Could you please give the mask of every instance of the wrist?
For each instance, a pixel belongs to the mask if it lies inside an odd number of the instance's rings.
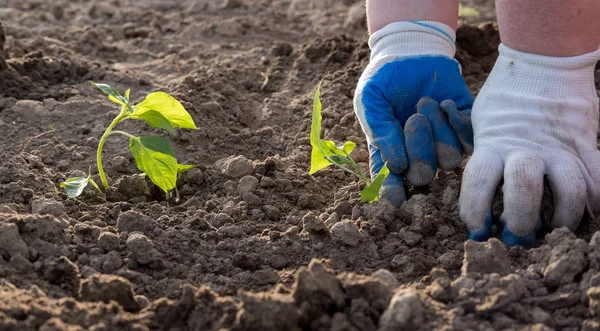
[[[453,59],[456,52],[455,39],[456,41],[456,33],[451,27],[443,23],[432,21],[401,21],[388,24],[371,35],[369,39],[369,46],[371,49],[371,61],[384,57],[433,56],[445,56]]]
[[[556,57],[527,53],[513,49],[501,43],[499,47],[499,56],[494,67],[494,88],[510,92],[515,92],[552,99],[561,98],[569,98],[581,96],[586,97],[592,96],[596,99],[596,91],[594,81],[594,68],[600,57],[600,49],[581,55],[569,57]]]
[[[417,1],[411,0],[367,0],[366,5],[367,21],[370,35],[374,33],[388,24],[399,21],[433,21],[443,23],[456,30],[458,19],[459,0],[421,0]]]

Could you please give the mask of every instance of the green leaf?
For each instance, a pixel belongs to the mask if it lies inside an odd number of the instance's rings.
[[[119,104],[123,106],[127,106],[127,104],[124,100],[122,96],[118,97],[112,96],[114,95],[109,95],[108,98],[111,101],[115,103]]]
[[[355,149],[356,145],[357,144],[351,141],[346,141],[342,147],[339,147],[339,148],[344,150],[347,155],[348,153],[348,155]]]
[[[99,84],[92,82],[91,84],[99,89],[103,92],[108,95],[109,100],[122,105],[126,105],[127,104],[127,100],[121,96],[119,92],[108,84]]]
[[[321,140],[321,147],[324,153],[328,156],[338,155],[347,157],[353,150],[356,146],[356,144],[350,141],[345,142],[343,146],[336,146],[334,141],[328,140]]]
[[[320,149],[321,135],[321,120],[322,122],[321,107],[322,107],[320,99],[320,95],[321,81],[317,87],[314,98],[313,107],[311,127],[310,138],[310,143],[313,148]]]
[[[309,173],[311,175],[324,168],[332,164],[329,160],[326,159],[322,141],[320,137],[321,135],[321,120],[322,122],[320,94],[321,82],[320,82],[317,87],[314,98],[310,137],[310,143],[312,147],[311,156],[311,165]],[[333,143],[334,147],[335,143]]]
[[[131,90],[129,89],[127,89],[125,94],[125,98],[127,101],[128,103],[130,99],[130,94]]]
[[[312,151],[311,152],[311,165],[309,173],[311,175],[324,168],[332,164],[331,162],[326,159],[324,154],[316,148],[313,147]]]
[[[99,89],[103,92],[108,95],[108,99],[113,102],[121,105],[122,106],[127,107],[130,112],[134,111],[133,110],[129,104],[128,105],[129,95],[129,90],[127,91],[126,96],[126,97],[121,96],[119,92],[108,84],[98,84],[94,82],[91,82],[91,84]]]
[[[99,89],[107,95],[120,96],[119,92],[112,87],[110,85],[106,84],[91,82],[91,84]]]
[[[466,17],[476,17],[480,16],[480,12],[476,9],[471,7],[461,6],[463,5],[459,4],[459,16]]]
[[[178,164],[177,167],[177,172],[178,174],[183,173],[191,169],[196,168],[200,165],[188,165]]]
[[[319,83],[316,90],[314,99],[310,138],[310,142],[312,147],[311,156],[311,167],[309,173],[311,175],[324,168],[332,164],[331,160],[339,164],[350,164],[349,158],[348,156],[356,146],[356,144],[350,141],[345,142],[343,146],[337,147],[334,141],[328,140],[323,140],[320,138],[322,126],[321,125],[322,118],[321,111],[322,105],[320,99],[320,91],[321,83]]]
[[[175,188],[178,170],[178,164],[175,156],[175,152],[166,139],[158,137],[143,136],[145,137],[134,137],[130,138],[129,148],[135,158],[138,169],[146,174],[150,180],[164,191],[167,192]]]
[[[391,171],[387,168],[387,162],[382,168],[373,181],[360,193],[361,201],[371,203],[379,199],[379,193],[383,184],[385,180]]]
[[[131,118],[145,121],[151,126],[157,128],[161,128],[166,130],[173,134],[175,133],[174,129],[172,125],[162,114],[158,112],[153,110],[149,110],[140,114],[134,113],[127,118]]]
[[[134,107],[135,111],[131,116],[133,119],[141,116],[148,111],[155,111],[159,113],[167,119],[173,127],[192,129],[197,129],[197,128],[192,118],[180,102],[165,92],[157,92],[147,95],[143,101]]]
[[[73,198],[80,196],[85,188],[89,182],[89,177],[73,177],[67,179],[62,183],[60,185],[61,188],[64,188],[68,197]]]

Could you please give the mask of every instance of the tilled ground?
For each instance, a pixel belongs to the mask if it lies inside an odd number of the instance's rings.
[[[0,330],[402,330],[406,329],[489,330],[600,330],[600,233],[599,220],[585,220],[576,236],[560,229],[540,239],[537,249],[506,248],[494,238],[485,244],[466,242],[466,229],[456,215],[461,171],[441,173],[431,188],[410,189],[410,200],[397,210],[384,203],[369,205],[358,202],[359,184],[342,172],[330,169],[312,177],[307,174],[310,149],[308,136],[314,86],[323,79],[323,124],[327,138],[358,143],[354,158],[366,168],[368,160],[365,141],[351,107],[356,81],[369,58],[361,1],[230,0],[226,1],[62,1],[6,0],[0,10],[2,23],[0,66]],[[158,89],[175,95],[190,112],[200,129],[168,135],[181,161],[201,166],[182,175],[178,184],[181,201],[169,201],[148,181],[139,175],[124,139],[111,138],[105,150],[105,166],[114,183],[105,196],[89,190],[78,200],[68,199],[58,188],[59,182],[94,165],[98,139],[117,111],[88,81],[106,82],[121,90],[131,87],[133,100]],[[467,83],[476,94],[497,57],[498,33],[492,22],[477,26],[463,24],[458,31],[458,55]],[[137,134],[164,134],[139,123],[124,123],[122,128]],[[493,17],[487,1],[481,11],[486,18]],[[261,73],[268,75],[269,83],[264,88]],[[495,214],[501,213],[501,201],[496,201]]]

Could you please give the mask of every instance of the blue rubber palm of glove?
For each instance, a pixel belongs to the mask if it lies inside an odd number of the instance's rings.
[[[361,78],[355,97],[355,109],[369,143],[371,176],[375,177],[386,161],[391,172],[385,182],[380,195],[395,205],[399,205],[406,200],[403,177],[414,185],[426,185],[434,179],[438,167],[445,170],[453,169],[460,165],[464,153],[471,153],[473,148],[473,134],[470,118],[473,99],[462,77],[458,62],[446,56],[420,56],[395,60],[383,64],[367,67]]]

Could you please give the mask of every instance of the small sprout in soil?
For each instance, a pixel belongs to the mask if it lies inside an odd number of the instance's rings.
[[[177,175],[197,166],[178,164],[174,151],[167,140],[161,137],[151,136],[144,136],[138,137],[123,131],[113,130],[116,125],[126,119],[132,119],[143,120],[153,127],[162,128],[173,134],[175,128],[198,129],[190,115],[181,104],[175,98],[164,92],[157,92],[149,94],[142,102],[134,106],[130,104],[130,90],[127,90],[124,96],[109,85],[92,83],[96,87],[109,96],[109,100],[121,106],[121,111],[108,127],[100,139],[97,151],[97,167],[104,191],[110,186],[102,164],[102,156],[103,148],[107,138],[115,133],[129,138],[129,148],[136,162],[138,169],[146,174],[151,181],[170,196],[172,190],[176,189],[176,183]],[[66,192],[69,197],[73,198],[80,195],[90,182],[99,192],[103,192],[99,185],[95,183],[89,170],[87,177],[77,177],[69,178],[60,185]]]
[[[260,74],[264,79],[262,84],[260,88],[261,91],[265,91],[264,90],[267,85],[269,81],[269,77],[266,73],[262,72]]]
[[[356,146],[355,142],[347,141],[341,146],[336,146],[334,141],[321,139],[321,123],[322,119],[321,110],[320,91],[321,83],[319,83],[316,90],[313,107],[310,141],[312,148],[310,173],[311,175],[328,166],[333,165],[347,172],[352,174],[361,180],[366,184],[366,188],[361,191],[360,196],[362,201],[371,203],[378,200],[380,191],[384,181],[390,173],[386,163],[372,182],[360,167],[349,155]]]
[[[480,16],[480,12],[476,9],[471,7],[463,6],[460,3],[459,5],[459,16],[464,17],[478,17]]]

